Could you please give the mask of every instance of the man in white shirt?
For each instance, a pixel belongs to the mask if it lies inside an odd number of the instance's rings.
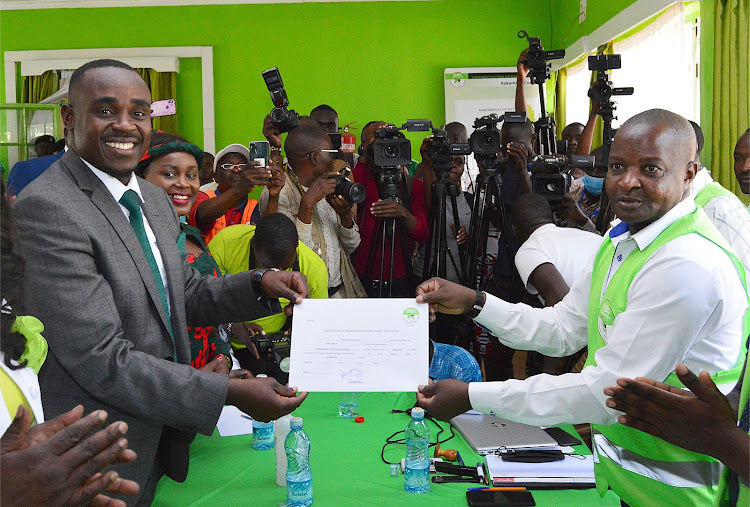
[[[439,418],[448,418],[472,408],[524,423],[543,425],[592,422],[594,430],[598,485],[609,486],[628,503],[647,504],[649,495],[667,495],[676,506],[710,501],[718,483],[721,466],[702,455],[678,456],[675,449],[662,450],[663,441],[649,437],[636,445],[622,443],[617,417],[602,390],[621,377],[667,379],[678,362],[715,374],[726,371],[726,379],[719,387],[725,392],[733,387],[742,365],[743,321],[748,307],[742,266],[690,196],[690,184],[697,173],[695,136],[686,120],[665,110],[650,110],[630,118],[619,130],[611,150],[606,188],[617,215],[624,221],[608,233],[594,263],[574,283],[568,295],[553,308],[535,309],[522,304],[513,304],[436,278],[420,285],[417,301],[431,303],[431,312],[468,313],[480,324],[496,331],[502,342],[518,349],[533,349],[549,355],[567,355],[589,344],[589,361],[581,373],[556,376],[540,375],[521,381],[467,384],[451,380],[420,387],[418,403]],[[691,482],[683,475],[694,472],[700,480]],[[592,281],[599,287],[592,293]]]
[[[522,281],[531,295],[538,295],[544,306],[553,306],[563,298],[575,280],[591,262],[593,255],[598,251],[603,238],[597,234],[574,228],[564,228],[556,226],[549,202],[542,196],[533,193],[522,195],[514,205],[513,230],[521,245],[515,257],[515,263]]]

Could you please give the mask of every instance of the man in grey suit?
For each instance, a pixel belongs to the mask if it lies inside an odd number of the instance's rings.
[[[54,417],[81,403],[87,411],[104,408],[112,419],[127,422],[129,446],[139,454],[135,464],[114,467],[119,474],[142,485],[141,498],[128,502],[149,503],[161,474],[183,481],[187,473],[188,447],[194,431],[211,435],[224,404],[232,404],[263,422],[285,415],[300,405],[306,396],[271,379],[241,379],[189,367],[190,353],[186,327],[253,320],[267,313],[259,303],[259,296],[284,297],[298,304],[309,292],[303,274],[262,270],[218,278],[202,277],[180,257],[176,243],[179,230],[177,216],[165,192],[132,174],[150,142],[150,92],[142,78],[128,65],[109,59],[82,65],[70,79],[70,104],[62,107],[62,116],[69,135],[69,151],[26,189],[13,208],[21,249],[27,261],[26,310],[44,323],[50,353],[39,375],[46,417]]]

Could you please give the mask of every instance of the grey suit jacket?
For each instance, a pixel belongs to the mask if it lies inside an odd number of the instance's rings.
[[[139,454],[136,463],[115,468],[123,477],[135,480],[143,487],[155,467],[159,442],[170,438],[168,431],[162,436],[164,426],[211,435],[225,400],[229,379],[224,375],[202,372],[189,366],[190,354],[186,325],[214,325],[224,322],[249,321],[265,314],[251,288],[249,273],[219,277],[203,277],[180,257],[176,244],[179,228],[176,214],[164,190],[139,179],[144,201],[144,212],[155,235],[164,263],[170,294],[174,347],[168,331],[166,317],[149,264],[126,216],[102,182],[88,168],[72,149],[27,188],[12,207],[21,250],[27,262],[25,311],[43,321],[50,352],[39,376],[46,418],[52,418],[82,403],[87,413],[95,409],[106,409],[109,421],[122,420],[129,424],[128,445]],[[184,455],[164,457],[186,462],[187,451],[185,443],[165,448]],[[172,361],[175,351],[179,364]]]

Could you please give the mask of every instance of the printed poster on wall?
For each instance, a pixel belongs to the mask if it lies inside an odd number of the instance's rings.
[[[469,133],[473,132],[474,119],[492,114],[502,115],[506,112],[515,110],[515,95],[517,71],[515,67],[482,67],[480,68],[445,68],[444,73],[445,103],[446,123],[457,121],[465,125]],[[538,86],[530,83],[528,76],[524,87],[527,105],[527,115],[530,120],[534,121],[541,116]]]

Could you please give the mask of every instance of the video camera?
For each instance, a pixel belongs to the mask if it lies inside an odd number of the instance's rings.
[[[263,78],[270,93],[272,101],[275,107],[270,114],[270,118],[280,133],[288,132],[299,125],[299,115],[293,110],[288,109],[289,101],[277,66],[267,70],[262,73]]]
[[[539,37],[530,37],[525,30],[521,30],[517,34],[519,38],[526,38],[529,43],[525,64],[529,67],[531,80],[532,84],[539,84],[549,79],[549,75],[550,65],[546,62],[549,60],[562,59],[565,55],[565,50],[555,50],[545,51],[542,45]]]
[[[621,55],[596,55],[588,57],[588,66],[590,71],[597,71],[597,79],[595,84],[588,90],[588,96],[593,100],[602,103],[608,102],[613,95],[631,95],[635,92],[633,87],[627,87],[613,88],[611,82],[607,74],[608,70],[621,68]]]
[[[594,156],[573,155],[569,157],[562,155],[537,155],[532,161],[530,168],[531,174],[532,192],[543,196],[549,201],[554,201],[562,199],[568,193],[572,180],[567,168],[594,169]]]
[[[443,180],[447,179],[452,167],[454,156],[462,156],[471,154],[471,148],[470,144],[458,143],[451,144],[448,138],[445,126],[436,129],[433,127],[432,143],[431,141],[428,154],[432,163],[432,168],[436,176],[439,180]]]

